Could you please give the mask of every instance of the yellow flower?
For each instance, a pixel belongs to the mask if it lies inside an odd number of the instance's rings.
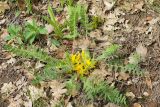
[[[86,59],[86,63],[89,67],[91,65],[91,61],[88,59],[87,61]]]
[[[85,70],[84,69],[83,67],[85,66],[82,64],[76,64],[74,67],[74,69],[78,74],[83,75]]]
[[[82,49],[81,55],[84,60],[86,57],[85,51],[83,50]]]
[[[80,61],[81,56],[79,52],[76,57],[77,62],[79,59]]]
[[[69,57],[71,57],[71,62],[73,67],[73,71],[76,71],[78,74],[83,75],[87,73],[89,69],[94,68],[95,63],[86,52],[82,50],[82,52],[80,53],[73,54]]]
[[[76,55],[72,54],[71,57],[72,64],[73,63],[77,62],[76,61]]]

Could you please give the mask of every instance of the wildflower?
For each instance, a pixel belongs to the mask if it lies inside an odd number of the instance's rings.
[[[69,57],[71,57],[71,62],[73,67],[73,71],[75,71],[79,74],[82,75],[87,74],[88,70],[90,70],[90,69],[95,67],[94,64],[95,66],[95,61],[92,59],[90,57],[85,51],[83,51],[80,53],[73,54]]]
[[[85,66],[82,64],[77,64],[74,69],[76,71],[77,71],[78,74],[83,75],[85,73],[85,69],[83,67]]]
[[[73,63],[77,62],[76,61],[76,55],[72,54],[71,57],[72,64]]]

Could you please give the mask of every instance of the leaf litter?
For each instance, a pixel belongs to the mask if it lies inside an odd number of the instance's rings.
[[[159,96],[153,94],[157,92],[149,93],[150,90],[155,89],[156,91],[157,87],[154,87],[153,84],[156,78],[160,79],[156,76],[151,73],[156,72],[160,70],[158,67],[159,63],[157,59],[160,52],[159,49],[159,41],[158,34],[155,29],[159,23],[159,17],[154,14],[156,13],[147,12],[148,17],[144,17],[144,19],[138,19],[138,21],[143,21],[143,25],[131,23],[133,20],[127,17],[127,15],[131,16],[134,15],[138,16],[145,12],[146,8],[145,6],[145,2],[140,0],[127,1],[123,1],[115,0],[116,1],[108,0],[79,0],[79,2],[89,5],[89,15],[93,16],[97,16],[102,18],[103,22],[102,26],[98,28],[94,31],[91,31],[88,38],[83,38],[74,40],[71,48],[72,51],[76,51],[76,49],[82,49],[84,50],[88,48],[95,49],[101,49],[106,47],[110,45],[111,43],[116,42],[120,43],[124,48],[128,48],[126,52],[124,49],[124,53],[127,53],[128,57],[130,55],[129,59],[126,63],[134,64],[137,63],[130,53],[135,52],[140,56],[143,61],[141,65],[145,67],[149,71],[150,75],[144,78],[137,78],[128,74],[129,73],[121,72],[116,73],[108,71],[107,67],[103,67],[103,64],[98,66],[98,69],[94,69],[89,78],[96,78],[104,80],[105,79],[109,84],[116,85],[119,89],[123,89],[124,84],[129,84],[126,89],[126,95],[131,102],[131,106],[136,107],[140,107],[146,103],[140,101],[142,100],[137,98],[137,94],[139,94],[141,98],[143,95],[148,98],[144,100],[147,104],[148,102],[150,95],[154,95],[150,97],[156,101]],[[34,77],[32,73],[27,73],[30,71],[25,69],[24,72],[25,77],[23,76],[14,81],[8,83],[6,82],[2,84],[1,91],[2,97],[7,96],[9,103],[8,107],[20,107],[20,105],[24,105],[26,107],[32,107],[33,102],[41,98],[48,99],[48,92],[52,97],[48,102],[53,106],[59,104],[61,98],[63,98],[67,92],[65,84],[61,81],[53,80],[40,83],[40,87],[30,84],[28,80],[32,80]],[[27,68],[32,68],[37,70],[41,70],[44,66],[44,64],[40,62],[34,62],[34,64],[29,64]],[[8,60],[3,62],[0,68],[4,69],[4,65],[13,65],[17,64],[17,59],[13,57]],[[10,9],[9,5],[5,2],[0,2],[0,12],[4,15],[5,11]],[[58,53],[59,58],[64,58],[64,52],[60,50],[58,46],[54,47],[50,47],[52,52]],[[50,25],[45,25],[49,36],[54,30]],[[57,1],[52,2],[53,8],[57,8],[61,4]],[[106,107],[118,107],[116,104],[109,103],[103,106]],[[3,39],[8,33],[4,26],[4,33],[1,34],[1,39]],[[43,6],[44,12],[47,10],[47,6],[41,3],[37,8]],[[130,85],[135,84],[133,86],[137,92],[132,92],[130,86]],[[66,105],[69,107],[73,107],[72,102],[68,101]],[[18,3],[21,10],[25,7],[23,3]],[[0,19],[1,25],[3,25],[5,19]],[[23,16],[24,20],[32,18],[31,17]],[[135,87],[141,87],[139,92]],[[134,103],[136,98],[139,102]],[[70,41],[66,41],[66,43],[70,44]],[[154,16],[149,17],[151,13]],[[49,88],[49,92],[45,91]],[[22,100],[24,96],[25,96],[25,100]],[[50,43],[48,43],[48,46],[51,46]],[[152,75],[156,77],[153,79]],[[13,95],[15,90],[17,92]],[[131,45],[133,47],[128,47]],[[154,66],[157,64],[157,67]],[[62,49],[66,47],[60,48]],[[147,88],[143,87],[147,86]],[[49,54],[55,54],[51,53]]]

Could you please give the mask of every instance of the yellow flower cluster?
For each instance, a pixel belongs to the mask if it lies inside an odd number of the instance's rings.
[[[84,51],[80,52],[82,53],[71,54],[70,59],[71,57],[71,62],[73,67],[73,71],[76,71],[78,74],[82,75],[87,74],[88,70],[95,67],[95,61],[94,60],[90,58],[89,54],[88,54]]]

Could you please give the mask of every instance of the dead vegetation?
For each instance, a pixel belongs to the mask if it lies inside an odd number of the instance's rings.
[[[49,0],[51,1],[43,0],[5,0],[0,2],[0,107],[76,107],[159,107],[160,105],[160,55],[160,38],[159,34],[160,20],[159,15],[160,9],[158,0],[75,0]]]

